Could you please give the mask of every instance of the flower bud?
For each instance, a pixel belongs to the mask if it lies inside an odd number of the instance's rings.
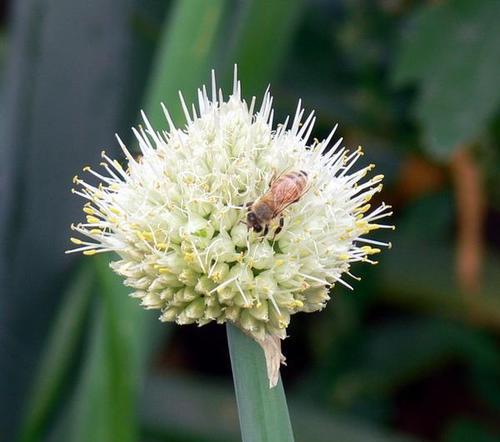
[[[323,309],[330,298],[328,294],[328,290],[323,286],[311,288],[303,292],[304,304],[303,310],[306,312],[311,312]]]
[[[238,223],[234,225],[234,226],[231,230],[230,235],[232,239],[232,240],[237,247],[242,247],[240,248],[246,247],[247,243],[248,235],[248,230],[247,226],[243,223]]]
[[[173,300],[176,306],[185,304],[190,302],[199,297],[199,293],[198,295],[192,288],[186,287],[182,289],[181,289],[174,294]]]
[[[260,295],[261,299],[267,299],[275,293],[278,289],[276,282],[273,275],[271,271],[264,271],[254,278],[254,282],[255,292]]]
[[[145,294],[146,295],[142,298],[141,305],[143,306],[147,309],[156,309],[160,308],[163,304],[163,302],[157,292],[149,292]]]
[[[195,286],[195,291],[203,294],[208,295],[211,291],[216,285],[213,281],[212,281],[206,276],[201,276],[198,280]]]
[[[256,319],[260,321],[264,321],[264,322],[268,321],[269,317],[268,309],[269,309],[268,305],[268,301],[264,300],[262,300],[257,303],[254,308],[248,310],[249,313]]]
[[[205,309],[205,302],[203,297],[200,297],[193,301],[186,307],[184,311],[186,315],[190,318],[194,319],[198,319],[202,317],[204,313]]]
[[[229,265],[223,262],[216,264],[209,273],[209,277],[214,283],[218,284],[224,281],[229,273]]]
[[[227,319],[233,322],[237,322],[238,321],[241,309],[240,307],[233,305],[225,308],[224,312]]]
[[[252,270],[246,265],[242,263],[237,263],[231,267],[229,274],[229,278],[237,277],[238,283],[239,281],[240,286],[245,287],[252,287],[254,278]]]
[[[252,332],[258,329],[262,325],[256,319],[256,318],[251,315],[249,311],[245,309],[241,311],[240,320],[243,329]]]
[[[275,265],[273,269],[275,280],[279,283],[286,281],[290,279],[296,275],[300,268],[300,264],[286,255],[276,255],[275,260]]]
[[[220,235],[214,238],[210,244],[207,248],[209,251],[208,258],[216,260],[219,262],[225,262],[227,263],[236,261],[239,255],[235,250],[235,246],[229,235],[226,236]]]
[[[236,293],[236,292],[233,287],[227,286],[226,286],[219,289],[218,288],[216,292],[217,294],[217,298],[220,304],[225,305],[223,304],[232,305],[233,303],[233,299]]]
[[[195,286],[199,279],[199,274],[193,270],[189,268],[185,268],[187,269],[182,270],[178,277],[179,281],[188,286]]]
[[[266,242],[262,241],[251,245],[250,249],[248,252],[248,262],[249,266],[258,269],[264,269],[272,267],[273,263],[274,251],[267,241]]]
[[[181,308],[169,307],[162,312],[162,314],[159,319],[163,322],[171,322],[175,321],[178,315],[182,310]]]
[[[208,320],[215,320],[221,316],[223,312],[222,313],[222,309],[219,304],[215,304],[217,305],[207,306],[205,310],[205,318]]]
[[[223,210],[219,212],[213,212],[210,217],[212,224],[220,231],[230,231],[234,225],[238,222],[239,217],[238,216],[238,211],[234,209],[226,209],[228,210]],[[231,235],[232,238],[232,232]],[[234,237],[233,240],[234,243]]]
[[[168,273],[178,274],[184,269],[186,265],[183,259],[179,254],[173,252],[159,258],[157,261],[157,267],[165,271],[163,273],[170,272]]]

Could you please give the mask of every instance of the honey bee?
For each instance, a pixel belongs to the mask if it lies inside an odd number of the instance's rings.
[[[284,220],[282,213],[288,206],[298,201],[308,191],[308,175],[304,170],[298,171],[289,171],[271,179],[267,192],[256,200],[245,205],[248,209],[246,225],[250,228],[257,232],[262,232],[263,236],[267,235],[271,221],[279,216],[279,225],[275,230],[274,235],[280,233],[284,225]]]

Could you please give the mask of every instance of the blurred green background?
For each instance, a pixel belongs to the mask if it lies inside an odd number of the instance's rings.
[[[0,80],[0,441],[30,442],[238,441],[239,433],[224,326],[166,326],[156,321],[156,313],[142,310],[107,268],[107,259],[83,259],[62,253],[69,247],[69,224],[81,218],[81,202],[70,193],[72,177],[86,164],[97,164],[102,149],[117,153],[114,132],[127,139],[142,107],[158,127],[165,127],[158,104],[163,100],[181,125],[178,89],[190,100],[215,67],[221,85],[229,85],[234,62],[238,64],[245,97],[261,96],[270,82],[275,100],[277,122],[294,111],[298,97],[319,115],[314,137],[323,138],[336,122],[347,146],[365,146],[364,164],[375,162],[387,179],[382,199],[394,205],[396,232],[376,237],[391,241],[394,248],[381,254],[379,266],[355,265],[353,272],[362,276],[353,293],[336,286],[329,307],[320,314],[295,316],[283,349],[289,361],[282,373],[297,441],[376,442],[431,441],[455,442],[500,441],[500,128],[499,121],[500,85],[500,2],[493,0],[468,1],[354,0],[21,0],[1,2]]]

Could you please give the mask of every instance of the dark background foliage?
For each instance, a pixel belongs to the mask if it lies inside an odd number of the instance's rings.
[[[374,162],[387,179],[382,198],[395,206],[395,231],[377,238],[390,240],[394,248],[381,254],[378,267],[354,266],[361,279],[353,293],[335,287],[332,301],[323,313],[294,317],[285,347],[289,365],[282,370],[297,441],[399,441],[422,440],[452,442],[500,440],[500,362],[499,343],[500,321],[500,191],[499,109],[500,3],[492,0],[413,1],[409,0],[238,0],[87,0],[21,0],[1,3],[0,74],[0,439],[7,441],[236,441],[239,437],[224,327],[208,325],[202,328],[161,325],[151,313],[138,308],[118,279],[108,272],[106,259],[82,259],[62,253],[68,247],[69,223],[79,219],[81,202],[70,194],[71,179],[85,164],[98,162],[101,149],[116,151],[115,132],[127,137],[142,107],[161,128],[160,101],[166,102],[177,122],[182,122],[176,96],[179,89],[190,99],[215,67],[222,85],[229,85],[233,63],[238,63],[245,96],[260,95],[271,82],[278,120],[292,113],[300,96],[307,108],[317,109],[318,121],[314,136],[321,138],[337,121],[347,146],[365,146],[365,163]]]

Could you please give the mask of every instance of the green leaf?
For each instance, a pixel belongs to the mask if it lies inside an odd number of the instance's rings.
[[[164,29],[144,103],[148,117],[154,127],[165,127],[165,121],[159,104],[164,101],[175,123],[183,121],[182,112],[179,103],[178,91],[182,91],[187,104],[195,98],[197,89],[208,77],[217,40],[221,27],[223,14],[227,4],[227,0],[178,0],[176,4],[169,23]]]
[[[255,95],[263,93],[264,89],[273,79],[281,67],[285,58],[299,21],[303,0],[276,0],[271,2],[264,0],[255,0],[248,3],[247,9],[243,10],[239,19],[239,25],[241,29],[236,37],[236,44],[232,56],[232,62],[238,64],[238,74],[245,95]]]
[[[293,435],[281,378],[277,386],[270,389],[263,350],[254,340],[247,336],[235,326],[228,323],[227,327],[228,343],[230,352],[240,423],[242,438],[243,442],[280,441],[293,441]]]
[[[23,424],[19,440],[23,442],[36,441],[45,426],[46,422],[54,411],[62,388],[69,373],[73,360],[78,349],[78,343],[82,334],[91,291],[91,286],[94,278],[90,267],[86,265],[81,267],[79,272],[66,292],[61,306],[55,321],[43,355],[27,408],[25,420]]]
[[[395,72],[396,83],[419,80],[420,93],[416,109],[417,116],[423,126],[425,147],[435,157],[443,159],[452,154],[460,145],[475,141],[486,128],[490,118],[497,109],[500,101],[500,90],[497,85],[500,74],[500,28],[496,20],[500,14],[500,3],[487,0],[471,2],[464,0],[453,0],[422,10],[418,15],[413,29],[403,46]]]
[[[123,286],[120,278],[107,269],[107,260],[99,257],[92,259],[97,269],[98,287],[101,298],[93,325],[91,340],[83,371],[83,377],[76,399],[72,440],[76,442],[92,441],[97,442],[124,442],[138,440],[138,423],[136,419],[136,402],[140,381],[148,346],[144,344],[147,330],[145,323],[149,318],[147,313],[137,305],[137,301],[127,295],[127,290]]]

